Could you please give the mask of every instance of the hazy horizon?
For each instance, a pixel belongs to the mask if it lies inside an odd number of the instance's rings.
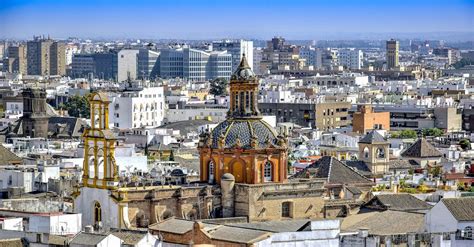
[[[56,38],[78,37],[85,38],[197,39],[239,38],[256,39],[267,39],[277,35],[296,40],[341,39],[370,39],[407,38],[459,40],[461,41],[474,40],[474,0],[454,0],[449,2],[437,0],[399,1],[353,0],[313,1],[305,0],[283,1],[252,1],[248,0],[230,1],[197,1],[187,0],[163,1],[141,0],[137,1],[111,0],[87,0],[77,1],[41,0],[3,0],[0,9],[0,38],[29,39],[34,35],[44,34]]]

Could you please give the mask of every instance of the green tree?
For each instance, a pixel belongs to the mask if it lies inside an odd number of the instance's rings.
[[[467,59],[464,58],[459,61],[453,64],[453,68],[454,67],[457,69],[461,68],[467,65],[473,65],[474,63],[474,61]]]
[[[391,132],[390,133],[390,137],[393,138],[400,138],[400,132],[398,131],[393,131]]]
[[[441,174],[442,170],[440,166],[436,166],[438,167],[435,167],[431,169],[430,170],[431,174],[435,177],[439,177]]]
[[[418,137],[416,136],[418,136],[416,131],[414,130],[403,130],[399,132],[399,138],[409,138],[413,139]]]
[[[471,144],[469,140],[465,139],[462,139],[459,143],[460,147],[464,150],[467,150],[471,148]]]
[[[87,96],[80,96],[76,95],[69,98],[69,99],[65,104],[61,104],[60,108],[61,108],[68,111],[69,116],[78,117],[88,117],[90,114],[90,108],[89,103],[87,99]]]
[[[443,135],[444,134],[443,130],[436,128],[429,128],[427,129],[423,129],[422,134],[423,132],[423,136],[428,136],[439,137]]]
[[[169,161],[175,161],[173,149],[172,151],[171,149],[169,157]]]
[[[227,90],[228,82],[226,79],[222,78],[217,78],[215,79],[210,81],[210,89],[209,93],[215,96],[220,96],[225,95],[227,94]]]

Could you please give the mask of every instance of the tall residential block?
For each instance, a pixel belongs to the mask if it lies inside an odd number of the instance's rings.
[[[398,68],[399,66],[399,41],[393,39],[386,41],[386,55],[387,65],[387,69],[391,69]]]
[[[4,60],[4,65],[5,71],[12,73],[19,73],[25,75],[27,74],[27,50],[26,45],[22,44],[17,45],[19,46],[11,46],[9,47],[7,52],[7,56]]]
[[[338,59],[339,65],[341,65],[349,69],[361,69],[361,68],[363,64],[363,53],[360,49],[350,48],[346,48],[344,49],[339,49],[338,54]]]
[[[27,73],[30,75],[66,75],[66,57],[65,44],[55,41],[51,39],[47,39],[36,37],[35,36],[34,40],[27,42]]]

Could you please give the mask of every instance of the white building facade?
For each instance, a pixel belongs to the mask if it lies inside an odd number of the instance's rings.
[[[220,78],[230,79],[232,72],[232,55],[226,51],[210,52],[184,47],[186,48],[170,49],[165,49],[161,51],[160,58],[160,68],[159,73],[161,78],[184,78],[190,81],[205,81]]]
[[[138,57],[139,50],[133,49],[124,49],[118,52],[117,63],[117,78],[118,82],[122,82],[128,80],[129,78],[133,80],[137,79]]]
[[[82,227],[82,214],[50,214],[48,215],[36,215],[29,217],[29,222],[28,227],[30,232],[43,233],[47,233],[57,235],[67,235],[76,234],[80,232]]]
[[[141,90],[123,92],[122,94],[112,98],[111,103],[109,106],[109,124],[121,129],[130,128],[136,128],[148,126],[156,127],[161,125],[164,118],[165,108],[165,100],[163,87],[148,87]]]

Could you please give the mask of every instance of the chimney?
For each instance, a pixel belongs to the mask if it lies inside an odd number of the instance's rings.
[[[84,232],[89,233],[93,233],[94,232],[93,227],[94,226],[88,225],[86,226],[85,227],[85,228]]]

